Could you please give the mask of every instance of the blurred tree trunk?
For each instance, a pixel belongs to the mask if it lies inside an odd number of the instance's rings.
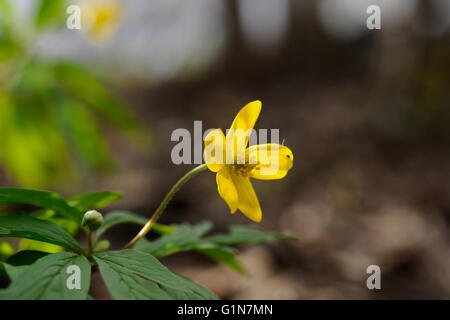
[[[279,65],[286,62],[286,55],[289,55],[289,51],[283,50],[276,51],[273,55],[261,49],[261,51],[253,50],[249,50],[249,46],[246,42],[240,19],[239,8],[239,0],[230,0],[226,2],[226,9],[228,40],[227,49],[224,54],[224,72],[235,78],[243,78],[247,79],[255,77],[270,77],[272,73],[279,72]],[[286,42],[290,33],[286,37]]]

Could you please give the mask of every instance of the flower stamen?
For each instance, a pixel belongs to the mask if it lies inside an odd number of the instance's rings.
[[[232,165],[232,172],[236,175],[244,177],[249,177],[250,172],[258,165],[256,164],[251,164],[247,163],[245,164],[236,164]]]

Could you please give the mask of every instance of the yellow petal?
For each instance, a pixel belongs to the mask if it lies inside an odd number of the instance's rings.
[[[204,158],[209,170],[214,172],[218,172],[224,166],[225,160],[225,137],[221,129],[215,129],[208,133],[208,134],[205,138]]]
[[[249,103],[241,109],[235,118],[230,128],[232,130],[241,129],[245,131],[253,128],[255,124],[261,110],[261,101],[257,100]]]
[[[227,157],[226,163],[229,164],[235,160],[233,159],[241,159],[242,163],[244,163],[245,149],[248,143],[249,137],[258,117],[261,110],[261,102],[258,100],[249,103],[239,111],[227,133],[226,139],[227,147]]]
[[[255,145],[248,148],[247,152],[250,164],[258,164],[250,173],[250,177],[263,180],[282,179],[293,166],[293,153],[288,147],[276,144],[264,144],[260,145]]]
[[[249,178],[243,177],[233,174],[231,176],[235,187],[237,191],[239,199],[238,204],[238,209],[243,213],[250,219],[255,222],[260,222],[262,218],[262,213],[258,199],[252,186]]]
[[[221,170],[217,173],[216,178],[216,183],[217,181],[219,195],[223,198],[228,205],[230,209],[231,213],[235,213],[237,209],[238,205],[238,192],[236,188],[232,179],[232,174],[229,166],[223,166]]]

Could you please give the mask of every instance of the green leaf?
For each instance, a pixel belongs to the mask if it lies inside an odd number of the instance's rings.
[[[136,244],[135,249],[154,255],[156,257],[162,257],[179,252],[190,251],[196,251],[218,262],[224,263],[239,272],[245,274],[246,270],[239,262],[236,257],[237,250],[224,245],[248,244],[252,243],[271,242],[281,239],[293,237],[289,233],[265,232],[252,228],[244,226],[232,226],[229,234],[220,234],[203,237],[205,233],[211,229],[211,225],[207,223],[202,223],[194,226],[188,224],[175,226],[175,232],[171,234],[163,236],[153,241],[142,239]]]
[[[72,219],[67,218],[58,214],[52,210],[44,209],[43,210],[35,211],[31,213],[30,212],[30,216],[37,218],[41,220],[45,220],[55,224],[59,226],[65,230],[70,234],[73,235],[77,232],[79,228],[79,224],[78,224]]]
[[[11,281],[11,282],[15,282],[24,271],[29,267],[28,265],[18,266],[13,266],[7,263],[4,263],[0,262],[0,264],[2,264],[5,269],[6,273]]]
[[[106,277],[111,276],[110,269],[116,270],[119,273],[129,273],[134,274],[176,291],[183,292],[199,299],[215,299],[216,297],[210,291],[171,272],[156,259],[152,255],[139,251],[131,249],[117,251],[112,251],[101,253],[96,253],[93,258],[99,263],[100,271],[103,277],[102,265],[105,271],[104,265],[110,266],[106,271]],[[108,289],[114,291],[114,287],[111,282]],[[111,293],[112,295],[120,293]]]
[[[77,223],[72,220],[57,214],[52,210],[43,209],[43,210],[36,211],[29,214],[31,216],[43,220],[48,221],[59,226],[73,236],[78,231],[79,227]],[[50,253],[55,253],[59,252],[64,251],[63,247],[52,244],[34,240],[27,239],[23,239],[20,241],[19,248],[22,250],[33,250],[45,252]]]
[[[0,258],[7,258],[15,253],[15,251],[13,247],[7,242],[3,241],[0,241]]]
[[[185,284],[194,289],[191,291],[185,291],[175,290],[169,287],[163,286],[165,285],[160,285],[160,288],[166,292],[172,297],[177,300],[217,300],[217,297],[208,290],[200,285],[189,279],[183,276],[179,276],[185,283]]]
[[[203,239],[190,239],[193,241],[175,244],[169,242],[166,248],[158,246],[154,246],[154,243],[162,239],[162,242],[166,242],[165,236],[153,242],[151,242],[145,239],[142,239],[136,244],[135,249],[141,251],[152,254],[156,257],[164,257],[175,253],[189,251],[196,251],[210,258],[215,261],[223,263],[227,265],[240,273],[245,274],[246,272],[245,268],[240,264],[236,257],[237,251],[233,248],[216,244]]]
[[[194,227],[186,225],[177,226],[175,234],[162,236],[156,240],[151,242],[145,239],[142,239],[136,244],[135,249],[152,254],[156,257],[161,257],[170,255],[175,253],[189,251],[196,251],[210,258],[215,261],[223,263],[235,270],[245,275],[246,271],[245,268],[240,264],[236,257],[237,250],[232,248],[216,244],[200,237],[205,229],[202,229],[202,225]]]
[[[96,243],[94,248],[94,252],[98,252],[105,251],[110,247],[110,241],[106,240],[101,240]]]
[[[100,259],[96,259],[103,279],[112,297],[118,300],[145,300],[149,299],[156,300],[167,300],[172,299],[169,295],[154,284],[121,267],[120,265],[107,263]]]
[[[156,247],[152,244],[154,243],[142,238],[136,245],[135,249],[152,254],[156,257],[164,257],[175,253],[189,251],[195,251],[208,257],[215,261],[223,263],[235,270],[243,274],[247,273],[245,269],[236,258],[237,251],[233,248],[215,244],[203,239],[194,239],[191,243],[187,243],[177,246],[173,244],[168,245],[167,251],[162,248]]]
[[[220,234],[214,235],[204,238],[204,239],[209,241],[213,243],[230,245],[245,244],[251,244],[269,242],[274,242],[281,239],[291,239],[296,237],[290,233],[284,232],[264,232],[256,229],[252,227],[244,226],[231,226],[229,234]]]
[[[2,262],[0,262],[0,277],[4,276],[8,276],[7,275],[6,271]]]
[[[60,227],[52,223],[34,218],[23,213],[0,216],[0,237],[15,237],[24,238],[41,241],[58,245],[77,252],[83,253],[84,250],[73,237]]]
[[[64,22],[64,16],[66,12],[65,0],[41,0],[40,7],[39,7],[35,22],[37,26],[41,26],[54,24]]]
[[[242,274],[246,274],[247,272],[243,265],[237,260],[236,255],[237,251],[235,249],[228,247],[213,245],[209,248],[203,248],[200,246],[193,246],[192,249],[218,262],[223,263]]]
[[[175,232],[175,228],[173,226],[162,224],[155,223],[152,227],[151,230],[160,235],[172,234]]]
[[[99,192],[88,193],[84,194],[73,197],[67,200],[68,204],[76,208],[81,211],[85,211],[94,209],[98,210],[103,208],[107,206],[111,203],[117,201],[123,197],[121,194],[107,191],[103,191]]]
[[[102,226],[97,230],[96,235],[97,240],[110,228],[118,224],[127,223],[131,224],[135,224],[143,226],[147,223],[148,219],[127,211],[113,211],[106,215],[103,222]],[[165,234],[169,233],[174,232],[174,228],[164,225],[159,224],[155,224],[152,228],[152,230],[161,234]]]
[[[149,253],[155,256],[163,256],[172,254],[181,251],[190,250],[193,244],[201,242],[201,237],[212,228],[211,222],[206,221],[193,226],[186,224],[178,225],[174,226],[175,230],[174,234],[165,235],[152,242],[141,239],[136,245],[136,249]]]
[[[6,261],[9,265],[15,266],[30,265],[34,263],[39,259],[49,254],[41,251],[23,250],[24,251],[20,251],[13,255],[9,257]]]
[[[49,243],[35,240],[26,239],[22,239],[19,246],[20,250],[24,250],[39,251],[49,253],[55,253],[64,251],[64,247],[63,247]]]
[[[82,300],[87,299],[87,296],[90,284],[91,266],[89,262],[84,256],[80,256],[73,253],[63,252],[61,253],[51,254],[38,260],[38,261],[21,272],[19,277],[13,281],[8,289],[0,291],[0,299],[23,300]],[[80,279],[81,289],[69,289],[67,283],[71,275],[68,271],[68,266],[75,265],[80,268]]]
[[[53,210],[58,213],[74,220],[80,224],[82,219],[83,214],[75,208],[70,206],[58,193],[28,189],[14,188],[0,188],[0,203],[15,203],[26,204],[40,207]]]

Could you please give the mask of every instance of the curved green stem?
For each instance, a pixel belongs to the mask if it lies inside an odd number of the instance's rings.
[[[163,200],[150,219],[139,232],[128,244],[124,246],[124,249],[132,247],[134,244],[146,235],[154,224],[158,219],[163,212],[166,207],[175,194],[184,183],[188,181],[191,177],[207,168],[207,164],[202,164],[193,169],[184,175],[170,190]]]

